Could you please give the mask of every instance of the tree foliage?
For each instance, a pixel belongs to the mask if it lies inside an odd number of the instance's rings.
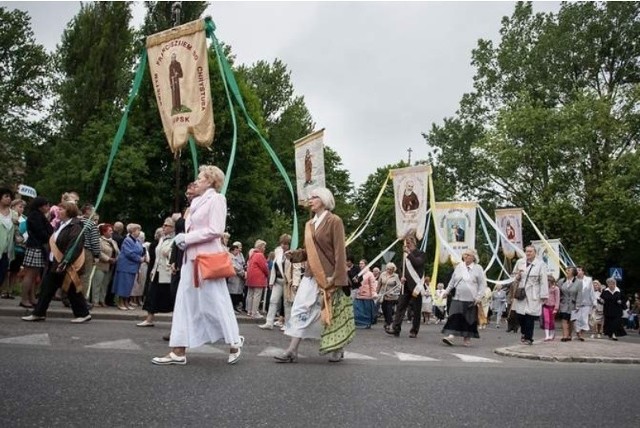
[[[0,7],[0,154],[0,168],[3,180],[9,185],[20,181],[25,175],[24,153],[39,140],[40,132],[42,116],[38,116],[48,92],[47,81],[50,71],[48,65],[50,60],[43,47],[36,43],[28,14],[18,10],[10,11],[4,7]]]
[[[534,13],[531,3],[518,3],[512,15],[502,19],[501,40],[497,45],[487,40],[480,40],[472,53],[472,64],[476,69],[473,91],[463,96],[455,116],[444,120],[441,125],[434,124],[425,137],[429,145],[437,149],[439,164],[446,166],[446,174],[456,180],[458,194],[468,198],[477,199],[490,206],[519,206],[525,208],[540,228],[551,238],[561,238],[575,260],[583,263],[597,275],[604,275],[607,266],[624,265],[638,279],[640,273],[633,262],[639,255],[632,244],[639,238],[638,169],[640,160],[636,152],[640,127],[639,95],[640,69],[640,7],[638,2],[564,3],[558,13]]]

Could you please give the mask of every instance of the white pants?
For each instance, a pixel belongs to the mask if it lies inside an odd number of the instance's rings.
[[[274,325],[275,317],[277,312],[280,308],[280,304],[283,294],[283,288],[284,278],[276,278],[274,285],[272,286],[271,295],[269,303],[269,307],[268,312],[266,319],[266,323],[270,325]]]

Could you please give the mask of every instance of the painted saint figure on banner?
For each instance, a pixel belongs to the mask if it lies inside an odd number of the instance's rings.
[[[411,180],[407,180],[405,184],[405,188],[404,193],[402,199],[402,209],[405,211],[413,211],[418,209],[420,205],[419,199],[414,190],[414,182]]]
[[[171,91],[172,103],[172,116],[181,112],[181,107],[180,80],[183,76],[183,72],[182,68],[181,63],[177,61],[177,57],[176,53],[172,53],[171,57],[171,61],[169,67],[169,74]]]
[[[516,240],[516,232],[515,228],[511,225],[511,223],[509,219],[507,219],[506,224],[505,230],[505,234],[509,242],[515,242]]]
[[[311,184],[313,184],[312,175],[313,165],[312,156],[310,150],[307,148],[306,150],[304,162],[305,177],[305,181],[304,183],[305,187]]]

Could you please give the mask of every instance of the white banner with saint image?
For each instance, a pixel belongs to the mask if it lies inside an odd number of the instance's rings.
[[[414,232],[418,240],[422,240],[426,223],[428,182],[431,171],[431,165],[421,165],[417,166],[391,170],[390,173],[393,180],[396,226],[396,234],[397,238],[404,238],[409,232]]]
[[[324,139],[324,128],[294,142],[295,148],[295,157],[296,179],[298,203],[304,205],[306,204],[311,190],[318,187],[325,187],[324,150],[323,137]]]

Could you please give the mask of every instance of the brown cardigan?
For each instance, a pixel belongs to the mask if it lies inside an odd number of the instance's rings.
[[[313,233],[313,237],[318,255],[324,271],[327,277],[333,277],[333,285],[341,287],[349,287],[347,276],[346,259],[345,236],[343,223],[340,217],[330,212],[328,212],[317,230]],[[292,262],[306,261],[306,251],[303,249],[292,252]],[[305,276],[309,277],[313,276],[308,262],[305,272]],[[312,222],[310,219],[307,223]],[[311,228],[313,231],[313,224]]]

